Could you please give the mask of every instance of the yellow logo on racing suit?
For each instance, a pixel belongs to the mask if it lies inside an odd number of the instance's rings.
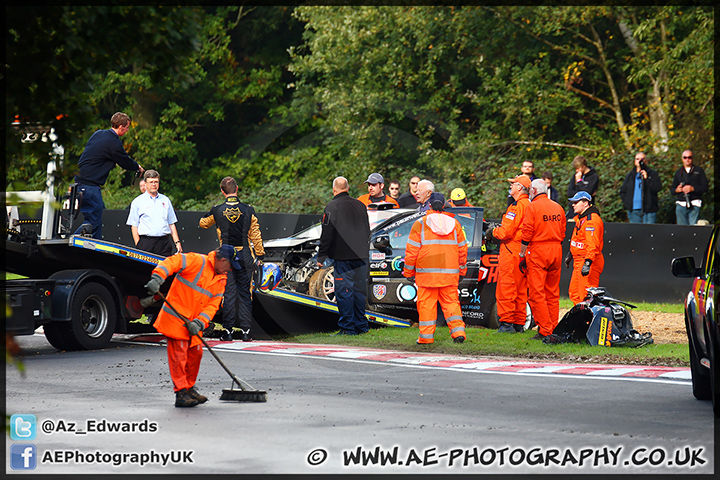
[[[232,223],[236,223],[239,219],[242,214],[238,206],[234,208],[228,208],[223,211],[223,216],[224,216]]]

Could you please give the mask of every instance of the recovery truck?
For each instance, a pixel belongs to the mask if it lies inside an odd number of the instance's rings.
[[[48,163],[46,191],[6,192],[6,231],[5,248],[6,272],[28,278],[2,280],[6,303],[6,333],[14,335],[32,335],[41,325],[50,344],[62,350],[96,349],[107,345],[114,332],[127,333],[133,329],[129,321],[141,318],[143,313],[154,314],[159,310],[159,304],[142,309],[139,299],[147,295],[143,287],[149,278],[152,270],[164,257],[116,243],[92,238],[88,227],[76,236],[80,200],[75,184],[71,185],[68,192],[56,197],[54,191],[56,164],[52,161]],[[29,204],[41,205],[42,211],[41,219],[21,219],[20,214]]]

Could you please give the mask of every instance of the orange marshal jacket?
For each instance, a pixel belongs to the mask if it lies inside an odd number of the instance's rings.
[[[459,284],[459,276],[467,274],[467,259],[468,245],[462,227],[458,221],[448,214],[436,213],[429,213],[414,223],[407,241],[403,273],[405,277],[415,277],[415,282],[418,286],[427,287],[442,287]]]
[[[370,197],[369,193],[356,198],[360,201],[367,207],[370,203],[373,203],[373,201]],[[399,204],[398,204],[397,200],[386,194],[384,196],[383,202],[388,202],[394,204],[393,208],[399,208]]]
[[[558,204],[549,199],[546,194],[539,194],[527,206],[523,221],[522,230],[522,244],[529,245],[529,244],[554,243],[560,244],[564,240],[566,229],[566,217],[563,208]]]
[[[523,194],[512,204],[507,208],[506,212],[501,221],[501,225],[493,230],[491,235],[502,242],[501,252],[506,249],[512,254],[519,254],[522,235],[521,227],[526,209],[530,202],[527,194]]]
[[[570,253],[575,257],[595,261],[596,257],[602,254],[604,231],[604,225],[599,213],[595,207],[590,207],[582,214],[575,217],[575,224],[570,243]]]
[[[178,312],[191,322],[194,318],[200,318],[207,326],[219,309],[226,285],[226,274],[215,274],[215,251],[205,255],[194,253],[178,253],[167,258],[158,264],[152,273],[160,275],[164,279],[176,274],[167,296],[168,300]],[[154,325],[157,331],[170,338],[182,340],[190,338],[189,333],[183,321],[164,303]],[[191,338],[191,347],[202,343],[196,335]]]

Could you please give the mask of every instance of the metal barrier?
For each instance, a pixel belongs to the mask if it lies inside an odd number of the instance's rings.
[[[691,280],[672,277],[670,266],[673,257],[693,255],[698,265],[702,262],[701,255],[706,246],[713,226],[683,226],[663,224],[650,225],[621,223],[606,223],[604,241],[605,268],[600,278],[600,286],[607,288],[610,295],[627,302],[683,302],[691,286]],[[205,212],[179,211],[177,225],[184,250],[205,253],[217,247],[219,243],[215,229],[200,229],[197,223]],[[257,213],[263,240],[288,236],[320,221],[321,215],[269,213]],[[106,240],[123,244],[132,245],[131,229],[125,224],[129,210],[105,210],[103,218],[103,233]],[[561,295],[566,298],[571,272],[563,266],[561,281]],[[575,223],[568,222],[566,239],[570,238]],[[567,239],[563,246],[565,255],[569,247]]]

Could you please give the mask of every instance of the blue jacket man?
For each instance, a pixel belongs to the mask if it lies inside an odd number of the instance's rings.
[[[102,198],[101,187],[106,181],[110,172],[117,164],[126,170],[144,172],[143,168],[130,157],[124,148],[121,137],[130,130],[130,119],[126,114],[119,112],[113,115],[111,119],[111,129],[96,131],[88,141],[78,163],[79,170],[73,179],[78,185],[78,192],[82,193],[82,198],[80,210],[83,214],[85,222],[92,224],[92,237],[102,239],[102,213],[105,206]],[[74,233],[79,234],[82,226]]]

